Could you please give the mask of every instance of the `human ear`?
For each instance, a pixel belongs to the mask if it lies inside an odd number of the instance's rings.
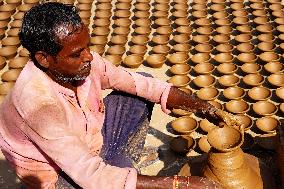
[[[48,54],[42,51],[39,51],[35,53],[35,58],[38,63],[39,64],[43,67],[45,68],[49,68],[50,62],[49,64],[49,59],[50,59]]]

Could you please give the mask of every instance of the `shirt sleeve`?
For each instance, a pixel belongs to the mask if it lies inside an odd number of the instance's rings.
[[[80,186],[85,189],[95,189],[99,188],[110,189],[132,189],[136,188],[137,173],[135,169],[129,168],[121,168],[112,166],[104,163],[101,157],[92,155],[87,146],[80,138],[68,128],[68,120],[61,106],[54,102],[48,102],[29,114],[26,120],[29,126],[26,132],[32,141],[64,171],[68,175]]]
[[[115,66],[107,60],[98,55],[99,54],[94,53],[94,58],[96,70],[96,73],[93,72],[92,74],[100,74],[101,78],[102,88],[111,88],[116,90],[120,90],[126,92],[142,97],[150,101],[161,104],[162,110],[166,113],[170,113],[166,106],[167,100],[169,93],[172,84],[150,77],[146,77],[138,73],[129,71],[121,67],[117,67]]]

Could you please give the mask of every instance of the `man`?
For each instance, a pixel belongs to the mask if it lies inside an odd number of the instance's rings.
[[[143,145],[153,104],[149,102],[160,103],[164,112],[168,113],[170,108],[181,108],[195,112],[199,112],[210,118],[218,120],[218,110],[209,104],[193,96],[188,95],[167,83],[116,67],[102,58],[96,52],[90,52],[88,46],[90,38],[86,27],[82,22],[75,8],[58,3],[46,3],[34,7],[25,14],[19,36],[23,46],[29,50],[32,61],[28,62],[18,79],[13,90],[8,94],[0,108],[0,143],[1,149],[6,158],[15,169],[25,187],[30,189],[77,188],[95,189],[124,188],[128,189],[137,188],[218,188],[215,183],[204,178],[196,177],[151,177],[138,175],[131,163],[137,159]],[[111,88],[117,91],[102,99],[102,89]]]

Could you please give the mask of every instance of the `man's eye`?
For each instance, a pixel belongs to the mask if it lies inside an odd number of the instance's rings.
[[[72,57],[76,58],[79,57],[80,57],[80,53],[75,53],[71,55],[73,56]]]

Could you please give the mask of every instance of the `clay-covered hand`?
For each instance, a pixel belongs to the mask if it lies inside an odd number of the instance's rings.
[[[224,125],[223,124],[234,127],[240,130],[241,131],[243,131],[244,127],[244,125],[232,114],[225,111],[223,111],[219,109],[213,113],[222,120],[219,125],[220,126]]]

